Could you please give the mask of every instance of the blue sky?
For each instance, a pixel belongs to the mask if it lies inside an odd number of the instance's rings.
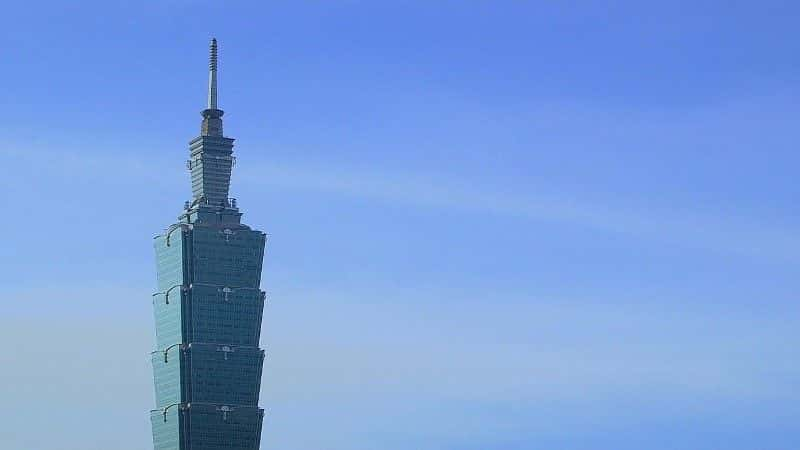
[[[14,2],[3,5],[0,129],[0,192],[4,299],[0,335],[7,348],[0,355],[0,433],[6,449],[136,450],[151,446],[148,413],[154,404],[148,354],[154,342],[150,295],[156,282],[151,238],[174,220],[190,193],[186,168],[187,142],[197,134],[205,99],[207,40],[220,39],[220,105],[226,112],[225,133],[237,140],[233,189],[248,223],[269,233],[263,288],[269,293],[261,345],[268,350],[261,403],[267,409],[262,448],[286,450],[670,449],[791,450],[800,442],[800,321],[797,296],[800,243],[797,198],[800,44],[795,33],[800,7],[792,2],[617,2],[425,1],[172,2]]]

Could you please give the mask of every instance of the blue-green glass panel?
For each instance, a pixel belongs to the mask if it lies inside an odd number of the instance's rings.
[[[162,410],[157,410],[151,411],[151,423],[153,434],[153,442],[155,450],[182,450],[180,446],[180,418],[179,409],[176,405],[168,408],[165,416]]]
[[[163,235],[157,236],[154,240],[154,244],[156,255],[158,291],[165,291],[170,287],[184,282],[184,269],[183,265],[184,245],[183,238],[185,233],[180,226],[173,226]]]
[[[185,352],[185,370],[188,378],[186,391],[188,396],[185,401],[226,405],[242,405],[257,406],[258,400],[264,352],[256,347],[247,347],[216,344],[205,344],[191,343]]]
[[[262,232],[245,229],[236,229],[209,227],[195,227],[192,233],[192,282],[209,284],[239,288],[243,287],[258,288],[260,281],[265,236]]]
[[[182,342],[182,305],[185,295],[183,288],[185,281],[184,235],[181,229],[177,229],[165,236],[159,236],[154,241],[156,253],[158,281],[157,286],[157,291],[152,297],[153,302],[156,337],[156,349],[162,349],[172,344]]]
[[[264,301],[264,293],[257,289],[247,288],[230,288],[219,286],[200,284],[193,284],[189,293],[190,323],[187,329],[187,340],[191,342],[212,343],[222,343],[258,347]]]
[[[175,346],[168,349],[165,354],[165,350],[158,350],[152,353],[151,360],[153,368],[156,403],[156,407],[163,408],[171,404],[183,402],[181,391],[181,378],[182,362],[180,346]]]
[[[186,429],[190,432],[186,435],[190,450],[258,450],[259,446],[263,414],[263,410],[255,407],[234,407],[198,404],[192,404],[185,412],[185,419],[188,423]]]

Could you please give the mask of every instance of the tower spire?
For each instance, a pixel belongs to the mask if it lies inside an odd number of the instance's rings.
[[[207,109],[218,109],[217,98],[217,77],[218,55],[218,50],[216,38],[212,38],[210,43],[209,60],[209,77],[208,96]]]
[[[218,51],[216,39],[211,39],[209,55],[209,79],[207,108],[201,112],[202,118],[200,136],[190,141],[190,159],[188,164],[191,174],[193,201],[206,205],[236,208],[228,197],[232,167],[234,160],[232,153],[234,139],[223,136],[223,111],[217,107],[217,87]]]
[[[218,66],[218,48],[216,39],[212,38],[210,43],[209,56],[209,80],[208,89],[207,108],[202,112],[203,120],[201,126],[201,135],[206,136],[222,136],[222,121],[223,111],[218,108],[217,72]]]

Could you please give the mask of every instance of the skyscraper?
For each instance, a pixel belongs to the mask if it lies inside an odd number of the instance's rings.
[[[208,104],[202,115],[201,134],[189,143],[190,155],[187,166],[191,174],[192,200],[186,202],[178,221],[154,238],[157,266],[157,292],[153,294],[156,338],[156,348],[152,355],[157,410],[150,411],[155,450],[257,450],[259,446],[263,414],[258,402],[264,352],[258,347],[265,294],[259,288],[266,235],[241,223],[242,214],[229,194],[231,173],[235,160],[232,153],[234,139],[223,136],[222,112],[217,105],[217,42],[212,38],[210,49]]]

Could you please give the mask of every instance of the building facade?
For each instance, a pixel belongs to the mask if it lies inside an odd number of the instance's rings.
[[[223,137],[222,112],[217,106],[217,42],[212,39],[210,54],[208,104],[202,115],[201,134],[189,143],[190,155],[187,166],[191,174],[192,200],[186,202],[178,221],[154,238],[157,267],[157,292],[153,294],[156,348],[152,353],[156,407],[151,413],[154,448],[160,450],[255,450],[259,448],[263,411],[258,405],[264,353],[259,347],[260,333],[265,294],[259,289],[266,235],[241,223],[242,214],[229,194],[231,173],[235,160],[232,153],[234,139]]]

